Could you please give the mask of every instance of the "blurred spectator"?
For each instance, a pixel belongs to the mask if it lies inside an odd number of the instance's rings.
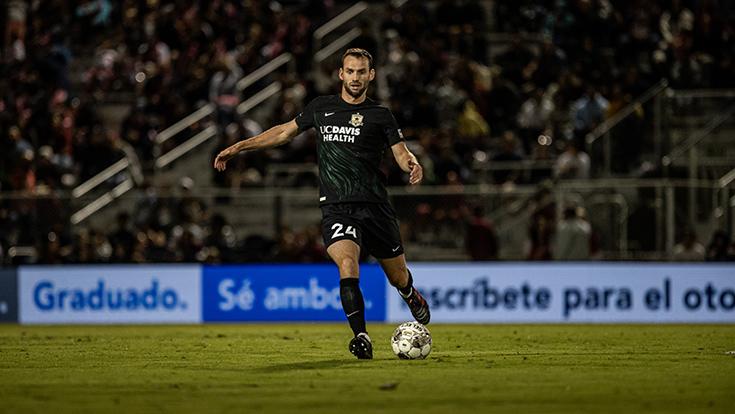
[[[500,150],[492,158],[492,162],[499,162],[504,163],[521,161],[523,158],[520,154],[520,146],[515,134],[512,130],[508,130],[503,133],[500,144]],[[499,168],[494,171],[493,176],[495,184],[502,185],[508,183],[515,183],[518,178],[519,169],[511,168],[506,169],[502,168]]]
[[[534,195],[529,208],[531,212],[530,221],[528,230],[530,245],[530,249],[528,255],[527,260],[552,260],[552,249],[551,240],[555,230],[555,219],[556,209],[551,188],[547,183],[543,183]]]
[[[697,241],[696,233],[690,229],[686,229],[683,234],[681,241],[673,246],[673,260],[678,261],[691,261],[696,262],[705,260],[705,247]]]
[[[220,58],[215,67],[215,72],[210,81],[209,92],[209,98],[210,102],[214,103],[217,109],[217,120],[221,130],[231,123],[235,121],[236,112],[236,108],[240,101],[239,91],[237,88],[237,82],[244,76],[241,68],[237,65],[234,56],[227,54]]]
[[[486,57],[486,45],[484,35],[486,22],[484,9],[479,2],[468,0],[440,0],[435,12],[438,34],[446,38],[448,50],[469,56],[480,61],[484,61]]]
[[[586,88],[585,92],[580,98],[573,102],[571,108],[574,125],[575,141],[579,144],[583,143],[585,136],[600,124],[604,120],[609,104],[608,100],[600,94],[598,90],[590,84]]]
[[[556,260],[586,260],[590,258],[591,228],[590,224],[585,220],[581,216],[578,212],[578,207],[570,206],[564,209],[562,219],[556,227],[553,239],[553,258]]]
[[[487,99],[490,104],[487,120],[492,127],[496,130],[506,130],[515,128],[518,111],[524,99],[519,89],[519,86],[508,79],[501,68],[497,67],[492,69],[491,88],[487,93]]]
[[[457,129],[460,136],[462,137],[474,139],[481,138],[490,134],[490,127],[477,110],[476,106],[473,102],[468,100],[464,105],[463,109],[457,120]]]
[[[321,227],[318,225],[309,225],[301,233],[303,240],[302,254],[298,262],[307,263],[313,263],[324,262],[328,260],[326,249],[323,244],[321,236]]]
[[[500,208],[507,212],[504,218],[497,222],[497,229],[499,249],[499,259],[518,261],[526,259],[530,250],[530,245],[529,232],[526,230],[530,219],[531,211],[519,198],[511,193],[501,196]],[[518,230],[523,228],[523,232]]]
[[[645,128],[644,120],[646,115],[642,105],[636,105],[632,113],[624,119],[614,128],[610,132],[610,138],[612,143],[611,166],[613,171],[617,173],[626,173],[630,172],[639,165],[644,146]],[[633,102],[634,97],[623,89],[623,85],[614,85],[610,94],[610,104],[607,111],[607,118],[611,117],[624,108]]]
[[[564,152],[561,153],[554,164],[554,177],[560,179],[588,179],[590,176],[590,158],[584,151],[580,151],[577,147],[578,145],[573,141],[568,141],[565,146]]]
[[[26,23],[28,6],[26,1],[22,0],[9,0],[7,3],[7,24],[4,35],[4,48],[8,55],[7,57],[9,61],[17,60],[22,62],[26,57],[26,48],[25,44],[26,32]]]
[[[294,231],[287,227],[285,227],[280,230],[275,252],[274,259],[280,262],[297,262],[300,254],[299,243],[298,237]]]
[[[134,106],[123,120],[121,124],[121,138],[132,146],[136,151],[137,155],[145,164],[149,164],[152,160],[154,155],[155,139],[157,134],[157,130],[160,126],[154,118],[146,114],[145,106],[139,104]]]
[[[471,260],[477,261],[498,260],[498,239],[493,224],[484,217],[484,209],[480,206],[474,206],[473,211],[468,224],[465,245]]]
[[[731,261],[735,260],[735,248],[731,242],[730,234],[722,230],[718,230],[714,232],[705,252],[705,259],[708,261]]]
[[[217,249],[219,255],[219,259],[223,262],[229,262],[235,259],[234,255],[237,241],[233,228],[227,222],[224,216],[220,214],[214,214],[211,219],[209,230],[204,243],[208,247]]]
[[[536,163],[535,168],[531,171],[530,180],[531,183],[541,182],[552,177],[552,164],[555,156],[552,145],[554,141],[550,135],[550,131],[546,130],[540,135],[536,139],[532,145],[532,149],[530,155],[530,159]]]
[[[527,43],[523,41],[520,35],[515,35],[509,45],[508,49],[497,57],[496,63],[503,68],[503,76],[518,87],[524,85],[528,79],[528,72],[526,72],[528,65],[533,64],[535,55]]]
[[[526,153],[531,153],[531,149],[538,136],[546,129],[550,126],[549,124],[551,116],[554,110],[553,95],[553,91],[550,93],[545,93],[543,89],[538,88],[532,94],[521,106],[517,117],[517,121],[519,128],[519,133]]]
[[[411,222],[410,231],[408,239],[413,242],[424,243],[429,243],[433,241],[434,235],[433,237],[434,232],[432,224],[432,209],[430,204],[426,203],[419,203],[416,207],[414,212],[411,216]]]
[[[562,69],[568,65],[565,52],[556,45],[548,35],[544,35],[541,46],[541,50],[537,59],[537,69],[534,73],[534,81],[539,89],[543,88],[547,88],[558,82]]]
[[[117,228],[110,236],[110,242],[112,245],[114,262],[129,262],[132,258],[133,249],[135,242],[135,235],[130,228],[130,215],[126,212],[122,212],[117,215]]]

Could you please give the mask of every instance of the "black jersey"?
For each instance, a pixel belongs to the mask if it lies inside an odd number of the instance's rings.
[[[387,192],[385,188],[386,177],[379,167],[384,153],[387,148],[403,140],[403,137],[395,119],[389,109],[376,103],[368,98],[362,103],[353,105],[346,102],[338,95],[317,97],[309,103],[301,114],[295,118],[300,132],[315,127],[317,132],[317,148],[320,188],[320,204],[352,202],[387,202]]]

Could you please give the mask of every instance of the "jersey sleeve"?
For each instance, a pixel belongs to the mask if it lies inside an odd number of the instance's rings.
[[[404,141],[404,138],[400,128],[399,128],[396,120],[391,111],[386,109],[386,118],[384,124],[384,132],[390,147],[397,143]]]
[[[296,116],[295,120],[298,126],[299,133],[314,127],[314,117],[316,109],[318,97],[309,102],[300,114]]]

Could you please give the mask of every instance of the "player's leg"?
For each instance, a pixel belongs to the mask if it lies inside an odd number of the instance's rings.
[[[346,206],[322,206],[323,217],[322,222],[323,235],[328,254],[339,269],[340,279],[340,293],[342,305],[354,337],[349,345],[349,350],[360,359],[372,359],[372,344],[367,332],[364,312],[365,308],[363,296],[359,284],[359,263],[361,236],[359,227],[351,216],[352,211]]]
[[[364,311],[365,307],[364,300],[359,284],[359,263],[358,263],[360,248],[358,244],[350,240],[340,240],[331,244],[326,250],[339,269],[340,277],[340,294],[342,305],[350,326],[354,334],[354,338],[350,342],[348,350],[360,359],[372,359],[372,344],[367,332]]]
[[[418,290],[413,285],[413,278],[410,271],[407,267],[404,253],[396,257],[379,259],[381,266],[389,281],[398,291],[400,295],[407,304],[416,321],[422,324],[428,324],[430,321],[430,310],[427,302]]]
[[[413,316],[419,323],[426,324],[430,322],[430,313],[427,301],[423,297],[413,286],[413,279],[410,271],[407,267],[397,219],[393,208],[387,204],[378,204],[370,206],[370,213],[369,224],[363,225],[363,244],[380,263],[391,285],[397,288],[402,298],[406,301]]]
[[[359,266],[358,262],[360,247],[354,242],[350,240],[340,240],[330,245],[327,249],[328,254],[339,268],[340,278],[340,293],[342,306],[354,335],[367,332],[364,311],[364,299],[359,284]]]

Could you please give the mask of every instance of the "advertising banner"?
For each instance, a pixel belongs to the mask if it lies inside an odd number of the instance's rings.
[[[17,287],[17,282],[16,271],[13,269],[0,269],[0,322],[18,322]]]
[[[0,321],[19,321],[23,323],[185,323],[243,321],[344,321],[339,292],[339,278],[336,265],[248,265],[226,266],[173,265],[133,266],[21,266],[16,276],[12,270],[0,271]],[[433,323],[735,323],[735,265],[702,264],[604,263],[589,262],[566,264],[549,263],[539,264],[511,263],[506,264],[414,263],[411,267],[416,285],[430,302]],[[403,301],[377,265],[361,265],[361,285],[366,305],[366,318],[370,321],[402,322],[413,319]]]
[[[411,266],[416,284],[431,305],[432,322],[507,323],[519,322],[542,323],[590,322],[631,323],[735,323],[735,265],[698,264],[588,263],[567,264],[415,264]],[[402,300],[389,289],[387,293],[387,321],[399,322],[413,319]]]
[[[21,266],[18,271],[19,287],[19,319],[21,323],[201,323],[200,299],[201,295],[200,282],[201,271],[199,265],[172,265],[148,266],[126,265],[122,266]]]
[[[203,321],[345,321],[345,316],[341,306],[338,268],[332,264],[322,265],[252,265],[230,266],[204,266],[202,274]],[[360,283],[365,301],[367,320],[382,322],[385,318],[385,304],[386,278],[378,265],[363,265],[361,269]]]

